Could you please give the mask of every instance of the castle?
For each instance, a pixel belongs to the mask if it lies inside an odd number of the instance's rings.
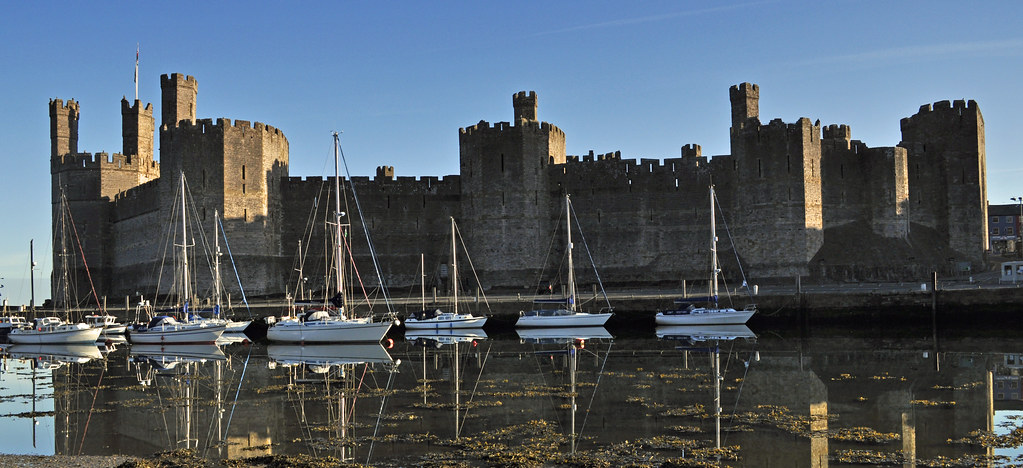
[[[375,177],[355,177],[344,181],[358,193],[363,216],[349,216],[355,233],[362,233],[361,218],[371,234],[385,283],[392,288],[418,284],[421,253],[430,272],[441,272],[449,261],[449,216],[456,219],[483,287],[521,290],[554,278],[557,266],[540,269],[563,252],[563,241],[551,237],[563,220],[563,194],[570,194],[585,244],[607,286],[678,285],[682,279],[705,279],[710,218],[707,185],[714,183],[732,242],[720,242],[726,275],[736,278],[739,263],[753,281],[787,280],[798,276],[848,280],[922,279],[932,271],[948,271],[950,262],[981,267],[987,247],[984,123],[975,101],[938,102],[901,121],[902,141],[895,147],[871,148],[852,138],[848,125],[823,126],[804,117],[793,123],[759,121],[759,86],[747,83],[731,87],[731,154],[706,158],[697,144],[682,145],[680,158],[623,160],[620,153],[565,155],[566,134],[557,126],[539,120],[536,92],[513,94],[514,121],[472,125],[458,130],[460,174],[441,177],[394,177],[394,167],[380,166]],[[51,168],[55,225],[61,192],[67,198],[97,291],[111,297],[168,292],[167,267],[163,260],[177,190],[183,173],[206,231],[213,232],[213,210],[221,214],[241,281],[249,295],[296,294],[298,250],[314,252],[325,244],[322,224],[329,211],[328,178],[288,176],[288,140],[278,128],[242,120],[196,119],[197,81],[191,76],[175,74],[161,76],[160,162],[154,161],[154,107],[122,98],[123,146],[121,154],[78,152],[79,103],[50,100]],[[322,289],[322,254],[308,255],[303,264],[308,289]],[[365,283],[376,285],[365,244],[352,244]],[[582,284],[597,282],[591,269],[578,275]],[[309,228],[311,218],[322,226]]]

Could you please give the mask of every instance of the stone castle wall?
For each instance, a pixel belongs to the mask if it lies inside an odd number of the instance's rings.
[[[459,130],[460,174],[446,177],[394,177],[394,167],[380,166],[375,177],[345,178],[343,195],[349,244],[359,266],[358,277],[370,295],[379,284],[364,236],[363,218],[371,235],[384,281],[395,295],[418,290],[420,254],[424,257],[427,284],[446,294],[446,265],[450,264],[450,217],[454,217],[484,288],[533,289],[539,281],[561,281],[565,248],[564,195],[569,195],[580,230],[573,230],[579,288],[586,293],[598,280],[586,257],[593,257],[605,285],[676,285],[682,280],[703,280],[708,276],[710,233],[708,185],[717,187],[719,254],[726,277],[740,279],[738,256],[749,279],[818,275],[862,278],[892,274],[891,258],[909,258],[922,268],[939,268],[949,255],[979,263],[985,246],[983,120],[975,104],[939,102],[902,121],[903,140],[898,147],[871,148],[853,139],[847,125],[822,126],[803,117],[792,123],[759,121],[759,87],[745,82],[728,90],[732,107],[731,154],[705,158],[698,145],[685,145],[678,159],[623,159],[619,152],[566,156],[564,131],[538,119],[536,92],[513,94],[514,122],[480,123]],[[249,295],[299,294],[299,289],[322,292],[330,256],[327,223],[333,221],[333,179],[288,177],[289,143],[281,131],[256,121],[196,119],[197,81],[192,77],[176,74],[161,77],[164,106],[159,130],[161,162],[154,162],[145,134],[152,124],[152,105],[122,103],[124,155],[77,153],[78,103],[51,100],[51,156],[55,204],[64,186],[84,238],[94,278],[105,295],[144,293],[168,293],[173,271],[162,259],[176,241],[167,241],[180,209],[180,179],[184,173],[196,225],[190,229],[212,236],[215,211],[220,214],[243,285]],[[889,251],[869,255],[841,247],[851,241],[885,246]],[[910,248],[914,237],[941,241],[933,256]],[[471,287],[466,258],[459,254],[461,279]],[[198,282],[209,282],[209,269],[200,266]],[[233,281],[225,281],[234,295],[239,290]],[[362,213],[354,205],[357,191]]]

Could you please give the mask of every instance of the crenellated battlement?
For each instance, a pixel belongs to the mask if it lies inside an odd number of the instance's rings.
[[[731,99],[743,99],[747,97],[759,97],[759,85],[747,82],[744,82],[740,84],[731,86],[729,89],[729,94]]]
[[[131,112],[138,112],[141,104],[141,100],[136,99],[131,103],[127,100],[126,96],[122,96],[121,107],[122,113]],[[151,116],[153,111],[153,107],[152,103],[147,103],[142,109]]]
[[[50,115],[52,117],[56,116],[56,111],[59,109],[69,111],[79,112],[79,103],[73,99],[70,99],[66,102],[61,99],[55,99],[51,98],[49,101],[49,105]]]
[[[376,179],[381,180],[394,180],[394,166],[378,166],[376,169]]]
[[[681,147],[681,156],[683,159],[687,158],[702,157],[702,149],[700,145],[696,144],[688,144]]]
[[[566,156],[566,162],[578,163],[580,162],[585,163],[599,161],[621,160],[621,152],[617,151],[596,155],[593,150],[590,150],[588,154],[581,157],[577,155]]]
[[[342,177],[342,183],[356,183],[361,190],[367,187],[373,187],[381,192],[397,190],[406,193],[418,193],[422,194],[435,193],[454,194],[460,191],[460,175],[450,175],[445,177],[429,176],[403,176],[390,179],[371,178],[366,176],[355,176],[350,179]],[[334,177],[308,176],[304,177],[298,176],[287,177],[286,183],[292,187],[305,186],[318,186],[325,183],[333,183]]]
[[[64,155],[51,159],[51,171],[54,173],[72,170],[90,169],[95,170],[118,170],[147,172],[158,172],[161,164],[151,158],[134,157],[116,153],[110,154],[105,152],[91,153],[86,152]]]
[[[198,85],[193,75],[186,75],[178,73],[173,73],[169,74],[161,74],[161,84],[168,83],[186,83],[194,86]]]
[[[851,130],[849,126],[844,124],[839,125],[835,124],[828,125],[830,126],[822,128],[823,136],[822,138],[826,140],[836,139],[843,140],[851,140]]]
[[[564,136],[564,132],[557,126],[547,122],[533,121],[523,121],[521,125],[515,126],[508,122],[497,122],[492,124],[482,119],[478,124],[461,128],[459,130],[460,137],[465,137],[477,135],[498,135],[514,129],[527,129],[525,130],[541,133],[549,133],[557,135]]]
[[[961,116],[965,113],[973,113],[979,115],[979,108],[977,104],[974,100],[955,100],[950,102],[949,100],[943,100],[928,104],[921,105],[917,113],[912,116],[901,119],[900,123],[901,127],[904,131],[910,126],[922,119],[930,118],[927,116],[939,116],[943,115],[956,116]]]
[[[238,119],[233,121],[227,118],[222,118],[214,119],[209,118],[205,119],[198,119],[194,122],[189,120],[183,120],[175,124],[172,128],[179,129],[192,133],[206,134],[207,133],[223,133],[225,129],[230,129],[241,130],[244,134],[248,132],[253,131],[267,134],[274,138],[286,138],[281,130],[269,125],[264,124],[260,122],[252,122],[245,120]],[[168,129],[169,125],[164,125],[163,129]]]

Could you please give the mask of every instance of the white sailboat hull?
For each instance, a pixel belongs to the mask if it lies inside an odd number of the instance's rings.
[[[67,324],[48,329],[17,329],[13,330],[8,334],[8,338],[12,343],[21,344],[42,344],[47,343],[51,344],[70,343],[94,343],[98,340],[102,329],[91,327],[85,324]]]
[[[678,311],[675,313],[658,312],[655,317],[655,324],[660,325],[741,325],[746,323],[754,314],[756,310],[739,310],[728,308],[724,309],[702,308],[697,308],[690,311]]]
[[[727,341],[738,339],[753,339],[757,337],[752,330],[745,325],[729,324],[711,324],[709,325],[676,325],[658,326],[655,331],[656,335],[659,339],[688,339],[694,341],[708,341],[712,340]]]
[[[196,344],[205,343],[212,344],[222,335],[226,327],[225,325],[188,324],[175,324],[151,328],[141,331],[133,331],[128,334],[128,338],[132,343],[147,344]]]
[[[322,321],[318,320],[305,322],[296,320],[283,320],[272,325],[267,331],[267,339],[276,342],[309,343],[373,342],[380,342],[393,325],[390,321],[377,322],[358,320],[332,320]]]
[[[225,333],[242,333],[251,323],[251,321],[229,321],[226,328]]]
[[[13,345],[7,348],[7,352],[11,357],[18,358],[45,358],[62,362],[84,363],[94,359],[102,358],[102,354],[94,343],[73,343],[71,344],[38,344],[34,345],[26,344],[19,344]]]
[[[444,313],[436,317],[427,319],[418,320],[413,317],[407,318],[404,323],[407,329],[422,330],[455,329],[458,328],[481,328],[485,323],[488,318],[474,316],[470,314],[460,314]]]
[[[586,326],[582,327],[564,327],[536,328],[516,330],[520,340],[536,342],[569,342],[574,340],[605,339],[610,339],[614,337],[602,326]]]
[[[534,315],[528,314],[520,316],[517,321],[515,326],[524,328],[537,327],[599,327],[604,325],[611,318],[612,313],[600,313],[594,314],[577,312],[573,313],[553,315]]]
[[[391,363],[392,359],[385,349],[378,343],[363,343],[359,344],[316,344],[308,345],[286,344],[272,344],[267,347],[267,353],[270,359],[282,365],[288,365],[301,364],[326,366],[331,365],[373,363]]]

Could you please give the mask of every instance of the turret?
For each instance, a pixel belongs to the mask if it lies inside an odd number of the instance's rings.
[[[194,122],[196,117],[197,82],[194,77],[175,73],[168,75],[161,75],[162,105],[162,126],[174,126],[184,120]]]
[[[532,121],[537,121],[537,109],[538,105],[536,91],[531,91],[527,94],[524,90],[513,95],[514,119],[513,124],[517,125],[521,120]]]
[[[133,160],[133,156],[137,156],[143,160],[153,160],[153,147],[154,129],[153,108],[151,102],[143,108],[140,100],[136,99],[131,106],[126,98],[122,98],[121,104],[122,122],[122,135],[123,145],[122,154],[126,156],[129,163]]]
[[[729,91],[732,115],[732,125],[733,129],[740,129],[744,127],[747,120],[751,118],[759,118],[759,86],[755,84],[745,82],[738,85],[732,86]]]
[[[50,99],[49,105],[51,148],[51,157],[56,157],[78,153],[78,138],[79,104],[73,100],[68,100],[66,104],[60,99]]]

